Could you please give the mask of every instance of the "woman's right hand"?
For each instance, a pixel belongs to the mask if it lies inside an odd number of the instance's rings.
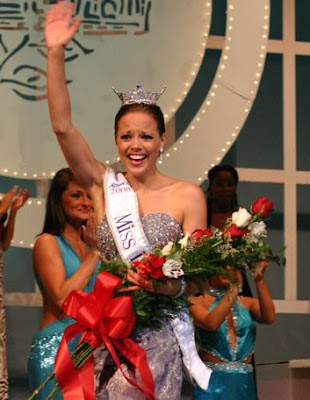
[[[127,270],[127,280],[133,285],[121,291],[130,291],[142,289],[152,293],[160,294],[168,296],[175,296],[180,290],[180,280],[173,279],[169,279],[161,284],[163,285],[156,286],[149,280],[144,278],[137,272],[136,272],[129,266]]]
[[[14,186],[13,188],[9,190],[6,194],[3,195],[0,206],[0,217],[7,212],[12,203],[17,190],[17,186]]]
[[[77,18],[71,21],[74,9],[74,3],[68,3],[62,0],[58,0],[58,3],[52,6],[48,12],[46,16],[45,23],[45,38],[46,44],[48,48],[53,48],[67,45],[73,37],[76,32],[77,32],[81,19]]]
[[[98,249],[97,244],[97,222],[94,212],[88,219],[86,225],[87,226],[82,226],[83,231],[82,232],[84,241],[87,243],[91,250],[96,250]]]

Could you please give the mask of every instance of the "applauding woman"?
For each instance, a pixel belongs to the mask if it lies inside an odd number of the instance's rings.
[[[32,391],[45,381],[48,376],[54,371],[54,360],[65,328],[74,321],[65,316],[61,308],[62,303],[72,290],[83,289],[86,293],[93,289],[99,258],[95,244],[91,239],[92,224],[87,228],[90,232],[87,244],[84,239],[83,234],[86,222],[91,221],[93,213],[93,201],[83,187],[77,182],[69,168],[65,168],[58,171],[53,179],[48,196],[43,231],[36,241],[33,252],[33,265],[35,273],[43,298],[43,316],[39,331],[35,333],[32,344],[28,367],[30,387]],[[53,386],[55,382],[51,380],[38,395],[38,399],[45,399]]]
[[[254,321],[267,324],[273,323],[275,316],[274,305],[264,277],[264,272],[268,263],[262,262],[259,266],[254,276],[258,298],[238,297],[238,292],[242,285],[242,276],[240,272],[229,267],[227,275],[214,276],[208,280],[208,293],[197,297],[193,297],[189,300],[191,304],[190,310],[197,328],[197,339],[201,358],[212,371],[209,388],[205,391],[195,386],[194,400],[257,400],[253,374],[253,368],[251,364],[255,341],[255,326]]]

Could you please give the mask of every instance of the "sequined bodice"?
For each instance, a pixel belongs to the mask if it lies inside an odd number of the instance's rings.
[[[153,213],[151,214],[147,214],[141,217],[141,221],[146,236],[152,248],[155,247],[163,248],[169,241],[174,241],[182,236],[182,229],[179,223],[166,213]],[[107,219],[104,217],[98,227],[98,249],[103,259],[112,259],[116,257],[118,253]]]

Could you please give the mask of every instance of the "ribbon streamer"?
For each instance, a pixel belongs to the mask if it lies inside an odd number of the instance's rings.
[[[136,319],[132,311],[132,299],[128,296],[113,297],[121,285],[121,279],[105,272],[101,272],[98,276],[93,291],[87,294],[81,291],[72,291],[68,296],[63,305],[64,312],[77,321],[66,328],[55,359],[55,374],[63,394],[64,400],[95,400],[94,381],[94,362],[92,354],[88,359],[77,371],[74,365],[67,345],[76,335],[83,334],[78,344],[87,343],[94,349],[104,343],[117,366],[121,371],[126,380],[145,394],[147,400],[156,400],[154,392],[154,381],[148,365],[145,351],[129,337]],[[136,367],[140,374],[142,382],[142,388],[124,373],[119,359],[116,353],[115,347]]]

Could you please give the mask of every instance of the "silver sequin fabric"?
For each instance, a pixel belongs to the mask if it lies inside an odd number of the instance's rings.
[[[167,214],[161,213],[153,213],[151,214],[147,214],[141,217],[142,225],[146,236],[152,248],[155,247],[163,248],[169,241],[173,241],[182,236],[182,230],[180,224]],[[116,246],[106,218],[104,217],[98,227],[98,249],[102,259],[106,259],[109,260],[115,258],[118,254]]]
[[[168,320],[163,322],[163,326],[159,329],[151,328],[144,328],[136,329],[131,338],[143,348],[146,352],[148,363],[153,376],[155,387],[155,395],[158,400],[179,400],[181,395],[182,377],[182,365],[181,352],[176,337]],[[96,400],[141,400],[145,399],[145,395],[136,388],[129,384],[123,376],[121,370],[115,368],[114,362],[105,347],[103,345],[95,351],[95,368]],[[141,219],[142,225],[146,235],[152,247],[162,247],[170,241],[173,241],[182,236],[182,230],[180,224],[168,215],[161,213],[143,215]],[[111,259],[117,256],[117,249],[108,225],[106,218],[103,218],[98,228],[98,248],[103,259]],[[121,359],[123,371],[140,382],[140,377]]]
[[[146,352],[149,367],[152,374],[155,386],[155,394],[157,399],[162,400],[179,400],[181,395],[182,377],[182,362],[180,349],[176,338],[169,323],[167,321],[162,328],[158,329],[145,328],[140,330],[135,334],[131,338],[143,348]],[[114,362],[109,355],[106,349],[102,345],[95,353],[95,373],[96,395],[96,400],[144,400],[145,396],[142,392],[127,382],[119,369],[115,370],[115,366]],[[138,374],[134,374],[133,369],[129,370],[127,365],[123,362],[122,367],[125,374],[133,378],[139,383],[142,383]],[[108,374],[113,374],[110,378]]]

